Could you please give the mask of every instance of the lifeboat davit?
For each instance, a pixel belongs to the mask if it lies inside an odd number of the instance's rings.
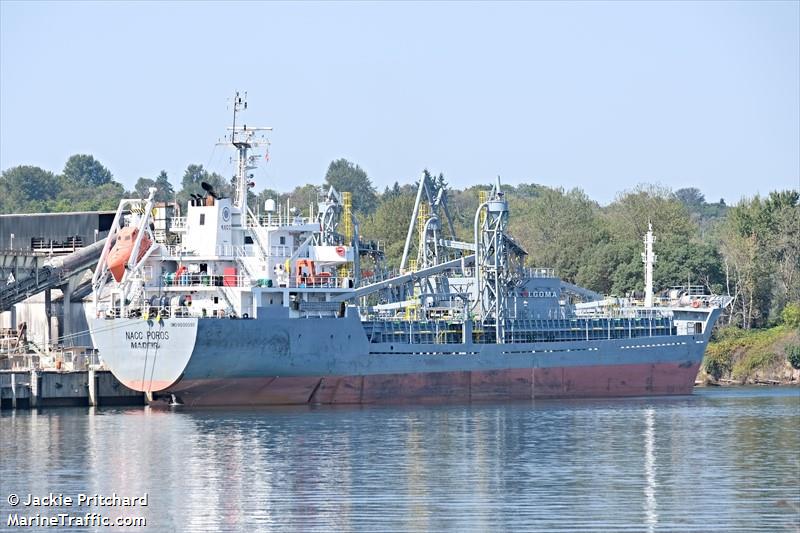
[[[130,258],[135,241],[139,232],[137,228],[126,226],[119,231],[116,237],[116,241],[110,252],[106,263],[116,282],[120,282],[124,274],[125,267]],[[137,261],[142,258],[152,243],[145,233],[141,240]]]

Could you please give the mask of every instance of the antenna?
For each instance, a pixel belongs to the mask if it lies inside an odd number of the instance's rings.
[[[235,94],[233,106],[233,121],[231,131],[231,143],[236,145],[235,135],[236,137],[236,117],[238,112],[247,109],[247,91],[244,92],[244,97],[240,96],[240,92],[236,91]]]
[[[248,172],[256,167],[256,161],[261,156],[249,156],[248,151],[252,148],[262,146],[269,146],[269,142],[264,136],[263,132],[272,131],[272,127],[248,127],[246,123],[242,126],[237,126],[238,113],[248,109],[247,100],[247,92],[241,93],[236,90],[233,102],[233,120],[229,142],[219,144],[231,144],[236,148],[238,153],[237,162],[236,183],[234,201],[234,207],[239,209],[243,214],[247,214],[247,192],[250,185]]]

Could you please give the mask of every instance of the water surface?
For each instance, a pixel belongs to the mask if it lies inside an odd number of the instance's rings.
[[[55,514],[65,509],[10,507],[6,496],[49,493],[136,496],[148,492],[148,507],[87,509],[112,516],[144,516],[148,526],[127,531],[567,531],[799,531],[800,525],[800,390],[794,388],[710,388],[679,398],[549,401],[432,406],[304,407],[241,410],[159,410],[147,408],[51,409],[0,413],[0,530],[5,530],[9,512]],[[82,530],[109,531],[107,527]]]

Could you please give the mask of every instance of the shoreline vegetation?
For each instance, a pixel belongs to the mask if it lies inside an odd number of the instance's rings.
[[[697,378],[700,382],[712,384],[749,383],[797,383],[800,353],[800,189],[773,191],[764,196],[755,195],[730,205],[723,199],[709,202],[697,187],[674,190],[661,185],[645,183],[619,193],[609,205],[602,205],[578,188],[569,190],[505,179],[517,183],[503,186],[513,214],[508,231],[527,252],[526,267],[552,267],[560,278],[608,296],[638,296],[643,289],[642,238],[651,222],[656,236],[655,288],[660,295],[675,287],[701,287],[707,292],[732,296],[732,303],[721,316]],[[173,202],[184,209],[191,194],[204,194],[201,184],[206,181],[223,197],[233,193],[232,178],[191,163],[174,186],[165,170],[153,177],[140,177],[129,192],[100,161],[85,153],[70,156],[60,174],[27,164],[6,169],[0,174],[0,214],[115,209],[121,197],[145,197],[149,187],[157,187],[156,201]],[[268,198],[283,208],[304,215],[330,187],[353,194],[353,211],[359,222],[361,239],[379,243],[386,255],[386,268],[398,268],[417,190],[416,178],[407,176],[380,192],[362,167],[343,158],[332,161],[325,172],[308,180],[312,183],[292,182],[293,190],[284,193],[269,188],[248,192],[248,203],[257,212]],[[447,187],[445,175],[422,170],[445,195],[456,240],[470,241],[472,237],[474,214],[479,202],[479,192],[488,188],[487,183],[458,189]],[[361,268],[369,270],[380,266],[366,263]],[[7,243],[5,235],[0,235],[0,248]]]
[[[718,328],[708,346],[698,375],[697,382],[704,385],[751,385],[755,384],[776,385],[800,385],[800,305],[790,303],[783,311],[781,324],[767,328],[746,330],[733,326],[725,326]]]

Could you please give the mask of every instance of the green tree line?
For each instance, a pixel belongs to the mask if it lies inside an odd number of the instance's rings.
[[[601,293],[621,296],[643,289],[642,238],[651,223],[657,236],[655,278],[659,290],[685,284],[702,285],[718,294],[728,294],[735,298],[725,320],[746,329],[778,323],[787,304],[800,302],[800,193],[796,190],[774,191],[765,197],[756,195],[729,206],[723,200],[709,203],[698,188],[672,189],[647,183],[618,193],[612,203],[603,207],[580,189],[551,188],[532,183],[504,187],[511,207],[510,232],[527,251],[529,266],[552,267],[563,278]],[[184,209],[192,194],[203,194],[201,182],[211,183],[218,195],[231,196],[234,181],[195,164],[187,166],[176,191],[164,170],[154,178],[140,177],[131,192],[126,190],[102,164],[89,155],[70,156],[60,175],[34,166],[16,166],[0,174],[0,213],[12,213],[115,209],[122,195],[146,196],[149,187],[156,187],[158,201],[177,201]],[[268,199],[306,211],[331,187],[353,193],[353,207],[359,219],[362,239],[383,241],[390,266],[398,266],[417,188],[413,179],[378,191],[363,168],[343,158],[331,162],[320,184],[301,184],[288,193],[267,189],[249,195],[249,201],[256,211]],[[488,183],[448,191],[448,204],[458,239],[471,240],[473,219],[480,191],[489,189]],[[435,180],[446,183],[441,173]]]

